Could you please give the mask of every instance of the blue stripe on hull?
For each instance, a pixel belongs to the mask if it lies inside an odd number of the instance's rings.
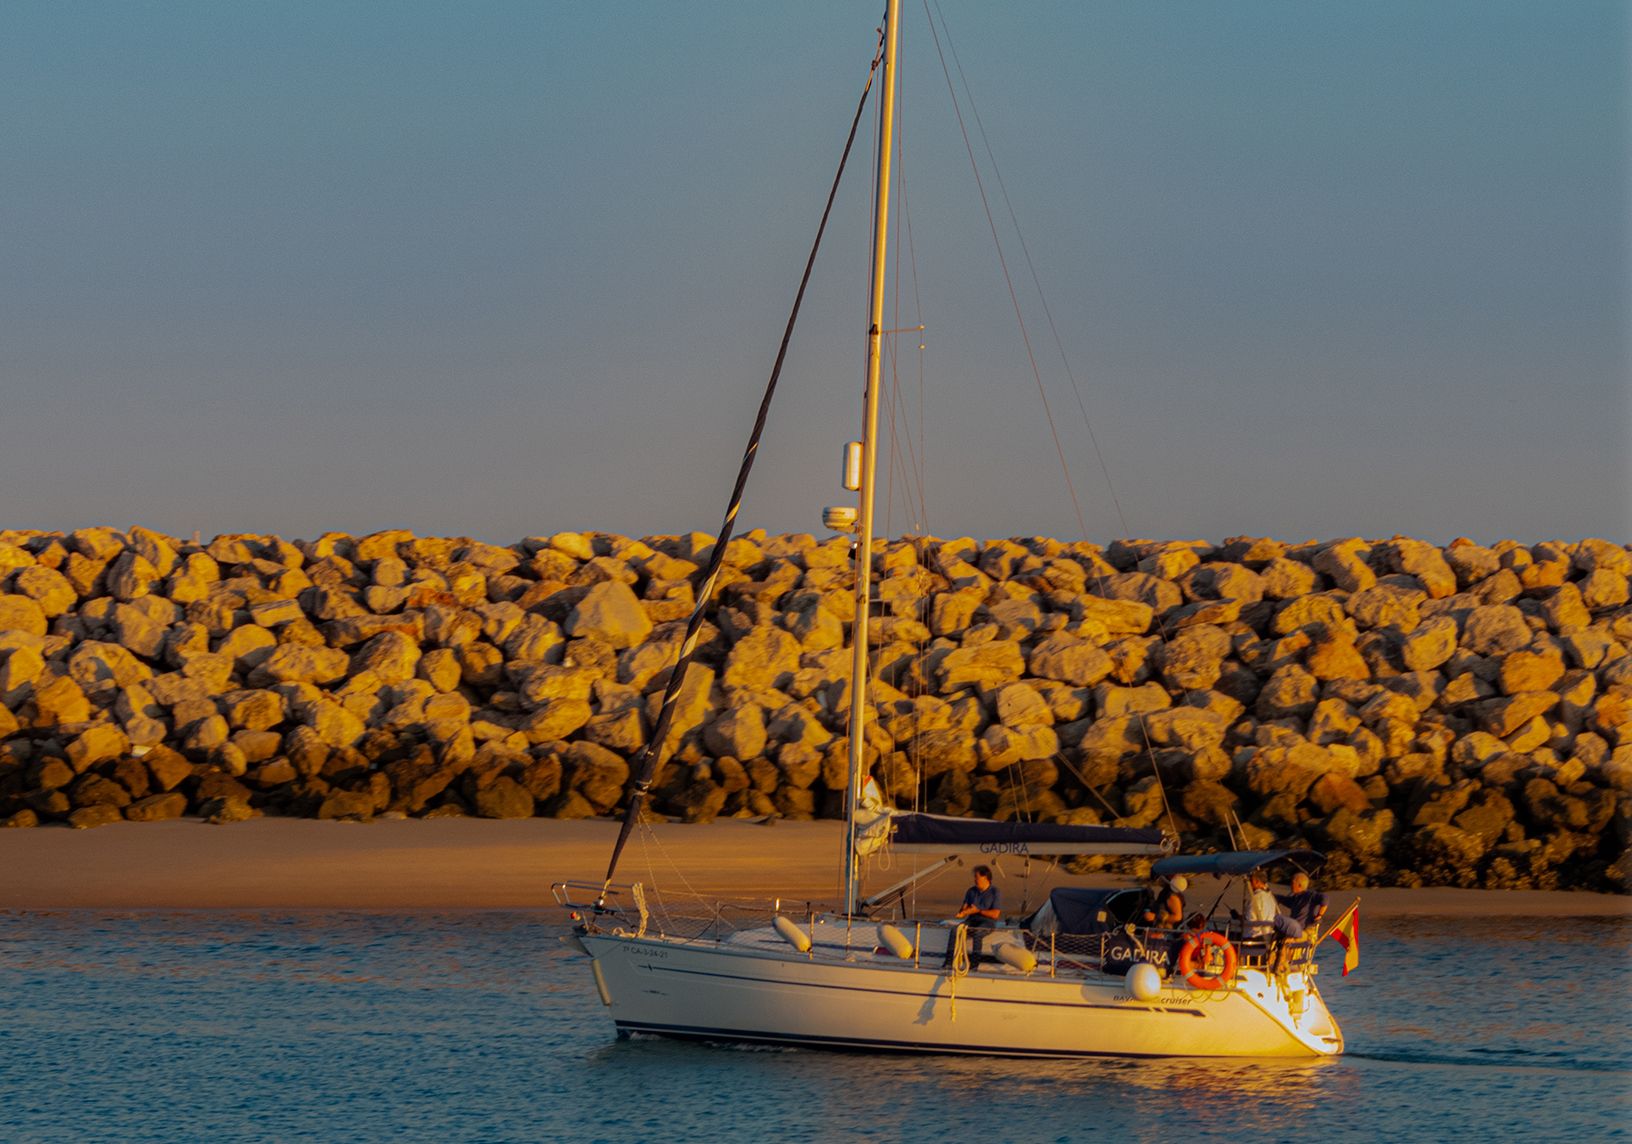
[[[651,1023],[619,1020],[614,1023],[621,1032],[644,1032],[676,1039],[734,1041],[836,1050],[951,1055],[971,1055],[1039,1058],[1081,1058],[1094,1057],[1153,1058],[1194,1055],[1073,1050],[1033,1051],[1004,1047],[972,1045],[949,1045],[936,1043],[858,1038],[799,1036],[739,1030]]]

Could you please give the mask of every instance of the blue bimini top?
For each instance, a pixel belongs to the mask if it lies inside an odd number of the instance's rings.
[[[1160,877],[1170,877],[1178,875],[1207,874],[1226,876],[1241,876],[1286,859],[1298,865],[1318,866],[1326,861],[1325,855],[1304,848],[1274,851],[1243,851],[1198,855],[1181,855],[1164,858],[1152,863],[1151,874]]]

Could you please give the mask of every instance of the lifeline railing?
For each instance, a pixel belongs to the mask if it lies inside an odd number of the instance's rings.
[[[656,924],[662,939],[717,947],[742,934],[774,929],[777,917],[789,919],[810,941],[804,955],[813,960],[851,961],[858,956],[879,957],[887,964],[900,964],[902,959],[876,942],[878,922],[845,917],[816,902],[788,903],[778,900],[769,904],[717,902],[706,912],[661,911]],[[1184,939],[1200,931],[1126,925],[1095,934],[1038,933],[1012,925],[981,928],[983,963],[999,960],[991,951],[1000,944],[1018,942],[1036,958],[1035,974],[1121,978],[1132,966],[1141,962],[1156,965],[1166,977],[1174,974]],[[558,904],[575,909],[574,918],[594,931],[611,920],[614,930],[644,936],[652,920],[639,883],[606,887],[604,902],[597,907],[603,888],[599,882],[560,882],[550,887]],[[1238,951],[1238,966],[1282,973],[1303,968],[1313,960],[1312,942],[1242,935],[1242,922],[1202,927],[1221,930]],[[938,964],[961,925],[943,920],[900,918],[892,923],[912,945],[912,965]],[[1204,972],[1217,972],[1220,960],[1212,947],[1203,945],[1199,951]],[[577,901],[572,891],[583,891],[591,900]],[[625,905],[619,895],[628,895],[632,905]],[[766,941],[785,942],[781,935]]]

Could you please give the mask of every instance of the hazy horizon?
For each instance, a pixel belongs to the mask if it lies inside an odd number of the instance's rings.
[[[784,9],[736,3],[600,8],[321,5],[11,8],[0,14],[0,187],[8,221],[0,248],[0,529],[146,525],[174,534],[371,532],[389,526],[500,542],[571,529],[646,534],[716,530],[874,45],[879,0]],[[1625,4],[1120,5],[1043,3],[1007,9],[943,0],[945,17],[1122,506],[1117,514],[991,169],[981,170],[1089,538],[1416,536],[1428,540],[1632,538],[1632,393],[1628,373],[1629,18]],[[925,325],[921,441],[917,342],[903,339],[899,379],[925,487],[878,509],[892,537],[920,524],[937,536],[1082,535],[1000,270],[922,3],[903,5],[902,153],[912,246],[904,244],[897,326]],[[866,117],[831,223],[738,527],[821,534],[821,507],[837,503],[840,447],[859,432],[872,123]]]

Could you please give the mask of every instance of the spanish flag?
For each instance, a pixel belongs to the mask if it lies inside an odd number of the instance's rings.
[[[1345,950],[1344,962],[1342,976],[1346,976],[1351,970],[1357,968],[1359,960],[1358,912],[1358,899],[1327,932],[1327,936],[1333,936]]]

